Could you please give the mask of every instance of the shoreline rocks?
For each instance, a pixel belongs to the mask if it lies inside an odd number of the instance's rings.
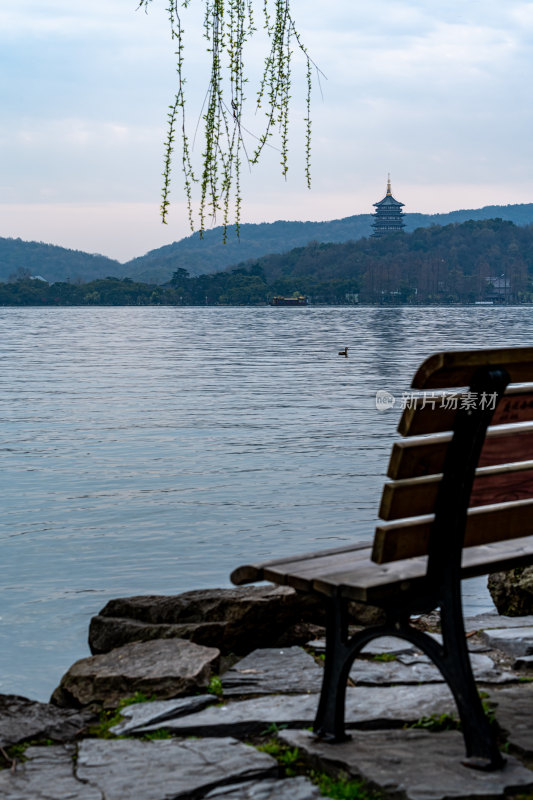
[[[324,606],[317,598],[297,593],[289,587],[255,586],[230,589],[193,590],[174,596],[137,596],[112,600],[91,620],[89,630],[89,646],[93,654],[106,653],[119,646],[133,642],[179,637],[200,644],[216,647],[225,655],[230,653],[245,654],[259,647],[266,647],[294,643],[303,643],[314,637],[324,620]]]
[[[508,571],[493,573],[488,577],[488,589],[499,614],[510,616],[524,616],[533,614],[533,567],[518,567]]]
[[[171,639],[134,643],[117,648],[108,653],[81,659],[71,666],[52,695],[51,703],[57,706],[79,708],[90,707],[116,708],[122,699],[140,692],[148,697],[155,695],[159,699],[167,699],[194,692],[207,687],[212,674],[217,670],[220,654],[218,649],[198,645],[183,639]]]

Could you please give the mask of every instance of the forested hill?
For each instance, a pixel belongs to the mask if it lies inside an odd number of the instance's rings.
[[[512,222],[495,219],[421,228],[411,233],[400,233],[381,238],[363,238],[356,242],[336,243],[313,243],[282,254],[266,256],[217,273],[190,276],[185,269],[177,269],[170,282],[164,286],[135,282],[128,278],[108,278],[81,284],[67,282],[50,284],[37,280],[18,280],[0,284],[0,305],[263,305],[275,295],[305,294],[313,304],[323,303],[426,304],[491,302],[504,304],[533,303],[533,226],[515,226]]]
[[[6,281],[13,278],[19,277],[23,274],[43,276],[48,282],[63,281],[89,281],[99,277],[122,274],[122,266],[119,262],[101,255],[94,255],[53,245],[40,242],[30,242],[17,239],[0,237],[0,281]]]
[[[251,260],[234,271],[261,277],[275,293],[288,295],[296,292],[310,296],[317,302],[332,302],[357,292],[361,302],[377,302],[442,303],[487,301],[502,302],[533,302],[533,225],[520,227],[501,219],[494,219],[419,228],[411,233],[393,234],[379,239],[365,238],[358,241],[338,244],[316,242],[281,255],[273,255]]]
[[[109,276],[121,278],[129,277],[137,281],[163,284],[179,269],[185,269],[193,276],[221,271],[230,266],[268,255],[284,253],[312,242],[339,243],[359,240],[370,235],[372,215],[366,214],[325,222],[279,222],[242,225],[240,239],[230,229],[227,244],[222,243],[222,228],[216,228],[205,232],[203,240],[196,234],[148,253],[124,264],[101,255],[95,255],[40,242],[29,242],[11,238],[0,238],[0,281],[9,280],[10,276],[20,277],[22,272],[31,275],[40,275],[50,282],[78,281],[87,282]],[[437,215],[405,214],[406,232],[420,227],[494,218],[501,218],[522,226],[533,224],[533,203],[517,205],[492,206],[471,210],[460,210]]]
[[[186,269],[193,276],[222,270],[231,265],[273,253],[282,253],[315,241],[327,243],[354,241],[371,235],[372,214],[361,214],[338,220],[323,222],[296,222],[280,221],[272,223],[244,224],[240,227],[240,238],[236,237],[234,229],[229,230],[227,244],[222,244],[222,228],[218,227],[205,232],[202,239],[196,234],[150,252],[123,265],[121,272],[117,274],[152,283],[165,283],[178,268]],[[427,215],[414,213],[405,215],[406,232],[431,225],[443,225],[473,220],[500,218],[511,221],[518,225],[533,224],[533,203],[502,206],[487,206],[479,209],[459,210],[443,214]]]

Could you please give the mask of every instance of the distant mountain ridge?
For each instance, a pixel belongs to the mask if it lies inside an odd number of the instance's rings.
[[[196,234],[152,251],[123,265],[127,275],[135,280],[158,283],[165,283],[178,268],[186,269],[192,276],[220,271],[248,260],[272,254],[279,254],[315,241],[323,243],[342,243],[370,236],[373,214],[361,214],[337,220],[322,222],[299,222],[279,221],[271,223],[245,224],[240,225],[240,238],[236,237],[234,228],[229,228],[227,244],[222,244],[222,228],[218,227],[205,232],[203,238]],[[421,227],[495,218],[511,221],[518,225],[533,224],[533,203],[459,210],[446,213],[429,215],[414,213],[405,213],[406,233]]]
[[[18,238],[0,238],[0,281],[5,282],[13,275],[20,271],[28,271],[33,275],[43,276],[49,282],[69,281],[73,283],[77,280],[88,281],[98,278],[116,274],[122,270],[122,265],[117,261],[102,255],[87,253],[41,242],[25,241]]]
[[[229,230],[227,244],[222,243],[222,226],[204,232],[203,238],[195,234],[147,253],[123,264],[106,256],[78,251],[40,242],[30,242],[12,238],[0,238],[0,281],[6,281],[20,269],[42,276],[51,282],[66,281],[88,281],[109,276],[127,277],[148,283],[166,283],[178,268],[185,269],[193,276],[221,271],[244,262],[272,254],[280,254],[313,241],[324,243],[341,243],[358,240],[371,234],[372,214],[360,214],[340,219],[322,222],[277,221],[272,223],[244,224],[240,226],[240,238],[236,237],[234,228]],[[496,205],[429,215],[414,213],[405,213],[406,233],[421,227],[495,218],[501,218],[522,226],[533,224],[533,203],[500,206]]]

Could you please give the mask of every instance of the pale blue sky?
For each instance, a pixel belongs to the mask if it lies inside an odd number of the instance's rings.
[[[290,170],[285,182],[278,171],[279,153],[270,151],[264,164],[244,179],[244,222],[296,219],[322,220],[372,212],[372,203],[384,196],[387,172],[392,173],[393,191],[408,211],[433,212],[498,203],[533,202],[531,144],[533,128],[533,2],[518,0],[379,0],[324,3],[294,0],[294,16],[311,53],[327,77],[313,97],[313,188],[306,190],[302,165],[303,68],[295,67],[295,105]],[[136,0],[3,0],[0,10],[1,105],[0,132],[0,235],[47,241],[125,260],[189,234],[178,165],[174,169],[173,203],[167,227],[160,223],[158,213],[166,109],[173,96],[174,62],[163,0],[154,0],[148,14],[136,10]],[[198,15],[185,19],[192,121],[199,115],[206,85],[201,53],[201,34]],[[260,128],[251,103],[246,125],[252,130]],[[252,50],[252,79],[260,56],[259,45]],[[248,97],[253,98],[255,86],[251,83]]]

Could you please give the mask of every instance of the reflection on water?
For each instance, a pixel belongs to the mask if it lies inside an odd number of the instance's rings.
[[[65,668],[85,653],[88,620],[110,597],[142,593],[173,593],[197,587],[228,585],[230,569],[242,561],[370,538],[399,411],[377,412],[375,405],[376,390],[385,389],[400,396],[423,357],[443,348],[531,344],[533,329],[531,308],[265,308],[114,308],[0,309],[1,411],[4,434],[3,445],[5,510],[0,522],[3,569],[0,581],[0,689],[45,699]],[[467,585],[469,609],[485,610],[490,602],[481,580]],[[339,358],[337,352],[348,345],[349,359]]]

